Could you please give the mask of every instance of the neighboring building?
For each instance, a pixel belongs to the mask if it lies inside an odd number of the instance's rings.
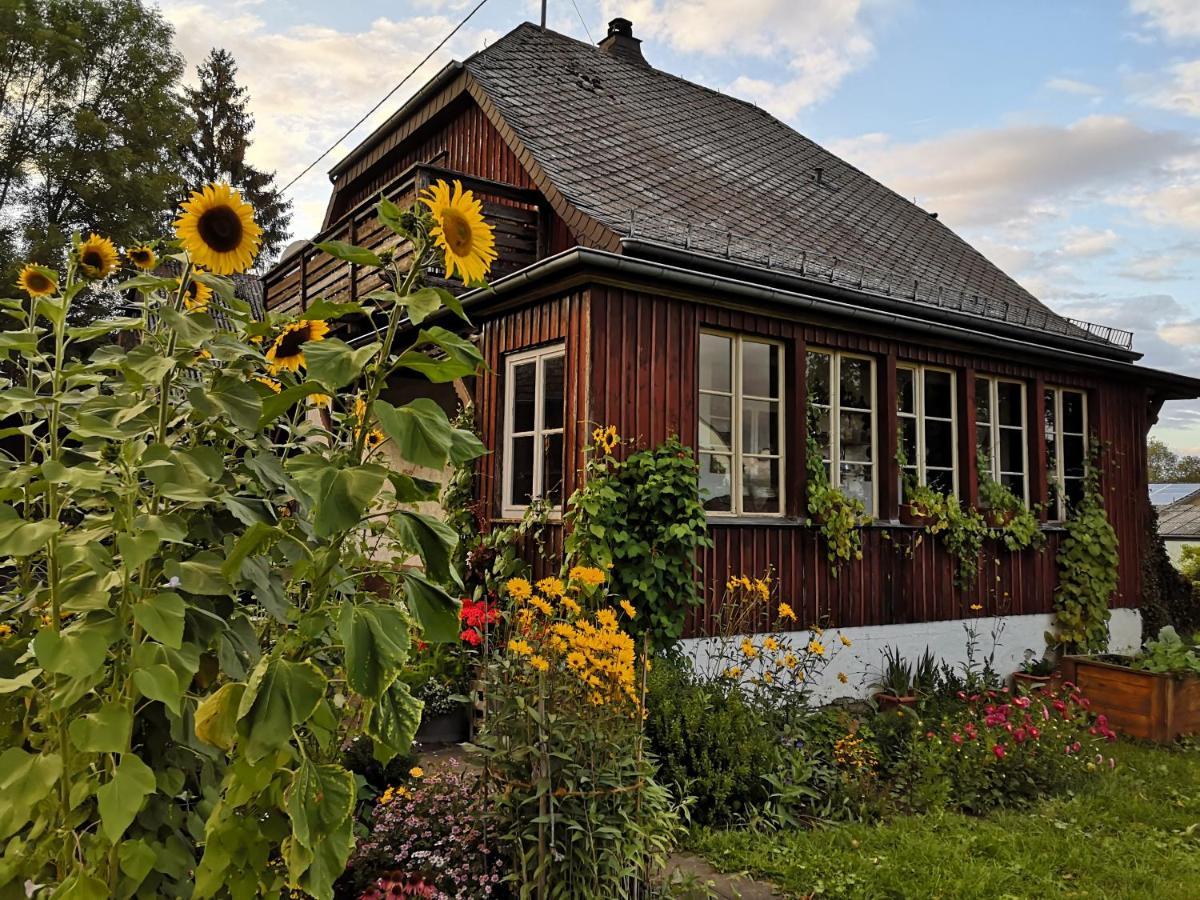
[[[379,249],[390,240],[371,213],[380,192],[405,203],[436,177],[457,178],[483,198],[501,249],[491,289],[466,295],[490,373],[468,385],[490,455],[481,464],[480,492],[494,520],[515,519],[534,495],[560,502],[574,489],[592,426],[614,424],[625,437],[650,445],[676,433],[698,451],[714,546],[702,558],[705,606],[691,627],[699,635],[710,625],[728,574],[775,569],[781,593],[804,622],[832,621],[871,642],[933,643],[952,656],[971,603],[1008,617],[1008,659],[1040,647],[1057,579],[1055,557],[1069,500],[1078,494],[1091,441],[1100,441],[1106,504],[1120,542],[1119,609],[1138,605],[1147,506],[1146,435],[1165,400],[1200,397],[1200,381],[1138,366],[1130,334],[1057,316],[940,221],[756,107],[657,70],[644,59],[629,22],[617,18],[598,48],[525,23],[471,59],[449,65],[332,171],[333,190],[320,240],[341,239]],[[954,588],[953,560],[933,538],[902,552],[910,531],[901,524],[897,443],[902,432],[917,478],[976,503],[978,447],[993,449],[993,475],[1042,512],[1048,541],[1044,552],[1000,553],[970,592]],[[875,520],[863,534],[864,558],[835,574],[805,513],[805,420],[814,409],[834,482],[864,502]],[[299,314],[315,297],[358,298],[378,286],[375,278],[311,248],[291,252],[264,280],[268,307]],[[1135,614],[1113,619],[1124,643],[1139,639]]]
[[[1200,484],[1192,483],[1152,483],[1148,485],[1150,504],[1156,508],[1167,506],[1200,490]]]
[[[1189,492],[1158,508],[1158,529],[1173,564],[1178,567],[1181,561],[1183,548],[1187,546],[1200,546],[1200,485],[1169,485],[1178,488],[1190,488]]]

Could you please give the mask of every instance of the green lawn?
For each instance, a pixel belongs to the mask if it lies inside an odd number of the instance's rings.
[[[699,829],[692,835],[693,849],[723,872],[744,872],[772,880],[791,896],[874,898],[1013,898],[1066,897],[1197,900],[1200,896],[1200,747],[1168,750],[1123,743],[1113,746],[1119,767],[1082,788],[1077,794],[1042,803],[1030,809],[975,818],[952,814],[900,818],[878,825],[837,825],[805,831],[760,832]]]

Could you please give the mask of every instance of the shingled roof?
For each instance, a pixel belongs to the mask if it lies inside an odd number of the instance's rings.
[[[463,64],[549,184],[542,184],[585,216],[589,228],[575,230],[582,243],[608,247],[628,236],[804,272],[830,280],[847,280],[883,293],[898,293],[930,305],[951,306],[997,319],[1082,338],[1085,332],[1054,313],[932,215],[866,175],[758,107],[527,22]]]

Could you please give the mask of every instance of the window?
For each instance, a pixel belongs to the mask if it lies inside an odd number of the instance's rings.
[[[831,485],[862,502],[869,514],[874,515],[876,507],[875,440],[875,365],[872,359],[830,351],[812,350],[807,353],[806,371],[807,391],[810,415]]]
[[[1066,520],[1070,507],[1082,499],[1087,461],[1087,422],[1086,395],[1081,391],[1062,388],[1047,388],[1044,393],[1044,427],[1047,463],[1047,478],[1049,489],[1049,516],[1055,520]]]
[[[517,516],[534,498],[543,498],[556,507],[561,507],[564,460],[563,437],[564,415],[564,351],[561,345],[509,356],[506,362],[505,395],[505,453],[503,469],[503,511],[505,516]]]
[[[699,416],[700,482],[705,509],[716,514],[783,514],[782,349],[778,344],[746,337],[705,332],[700,335],[699,370]]]
[[[945,370],[921,367],[902,366],[897,368],[897,410],[900,444],[906,459],[905,471],[920,484],[926,485],[942,494],[957,494],[958,483],[956,459],[956,389],[954,372]]]
[[[976,444],[980,459],[980,478],[987,476],[1006,487],[1012,494],[1028,504],[1028,448],[1026,432],[1025,384],[986,377],[977,377],[975,382]]]

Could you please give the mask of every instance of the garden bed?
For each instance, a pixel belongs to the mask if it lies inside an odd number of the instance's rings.
[[[1075,684],[1092,702],[1094,711],[1106,715],[1112,727],[1130,736],[1167,744],[1182,735],[1200,734],[1200,677],[1178,676],[1133,669],[1125,663],[1125,658],[1112,656],[1101,657],[1065,656],[1061,663],[1064,680]]]

